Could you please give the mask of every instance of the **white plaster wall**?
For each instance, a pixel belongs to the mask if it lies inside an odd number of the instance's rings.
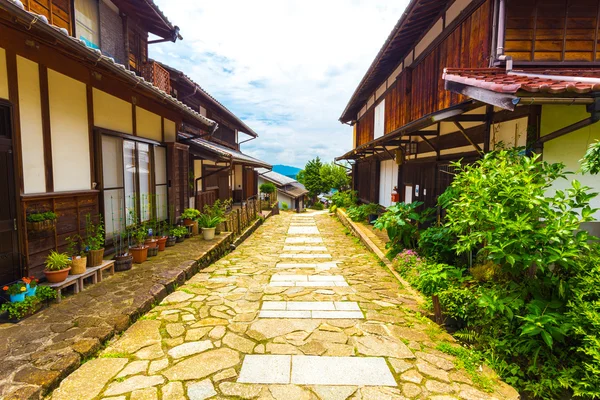
[[[94,122],[95,126],[111,130],[128,134],[133,134],[132,104],[95,88],[93,90]]]
[[[508,121],[492,125],[492,128],[490,134],[490,149],[494,149],[501,144],[506,148],[526,146],[527,140],[528,117],[525,117],[517,120]]]
[[[162,137],[161,116],[153,113],[140,107],[136,107],[136,135],[142,137],[154,140],[159,142],[162,141]]]
[[[389,207],[393,204],[391,201],[391,196],[393,188],[397,186],[398,182],[398,167],[394,160],[388,160],[386,161],[382,161],[380,167],[379,201],[379,204],[385,207]]]
[[[24,185],[24,194],[46,192],[43,140],[41,105],[39,74],[39,68],[38,64],[27,59],[17,56],[18,83],[19,89],[19,101],[21,133],[21,139]]]
[[[420,41],[416,44],[415,49],[415,57],[417,57],[424,52],[429,45],[442,33],[443,29],[443,20],[440,18],[431,28]]]
[[[243,169],[242,165],[234,165],[234,189],[236,190],[240,190],[242,189],[243,181]]]
[[[295,204],[291,197],[285,195],[280,192],[277,192],[279,208],[283,209],[282,205],[284,204],[282,203],[286,203],[288,207],[288,209],[294,209]]]
[[[456,0],[448,9],[446,12],[446,25],[450,24],[453,20],[457,18],[460,14],[473,0]]]

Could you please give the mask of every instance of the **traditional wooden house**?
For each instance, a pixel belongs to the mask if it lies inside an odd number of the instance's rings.
[[[177,134],[184,125],[206,134],[214,131],[218,124],[169,95],[169,74],[147,58],[148,32],[158,36],[157,41],[174,41],[180,37],[178,32],[150,0],[0,0],[0,187],[0,282],[4,283],[26,274],[40,275],[46,255],[52,249],[64,250],[67,236],[84,231],[86,214],[103,214],[108,241],[131,220],[164,219],[169,212],[177,215],[188,204],[190,192],[187,172],[189,145],[177,143]],[[26,216],[41,211],[54,211],[58,216],[55,229],[37,232],[26,229]]]
[[[428,206],[434,206],[437,198],[452,181],[452,168],[449,163],[460,159],[469,163],[497,146],[530,146],[542,154],[545,161],[565,163],[570,171],[576,172],[589,143],[600,138],[599,112],[600,76],[600,0],[594,0],[453,0],[412,0],[355,91],[339,121],[354,126],[354,149],[338,158],[353,162],[353,185],[362,201],[392,204],[392,191],[397,186],[400,202],[422,201]],[[597,178],[573,174],[574,178],[598,191],[600,182]],[[597,222],[587,227],[592,230],[600,230]],[[570,183],[566,181],[556,185],[558,189]],[[593,206],[600,207],[599,198]]]
[[[256,139],[258,135],[239,118],[184,73],[163,63],[159,63],[170,75],[172,95],[202,115],[218,123],[217,127],[208,134],[204,134],[193,127],[184,125],[179,135],[179,141],[190,146],[190,175],[193,179],[193,192],[195,196],[195,206],[201,211],[206,204],[213,204],[216,199],[226,200],[231,198],[235,204],[240,204],[258,195],[258,188],[256,167],[271,169],[271,165],[265,162],[249,156],[241,152],[240,144]],[[249,137],[242,140],[241,135],[245,135]]]
[[[258,178],[258,185],[269,182],[274,184],[277,189],[277,197],[279,209],[289,209],[298,212],[303,212],[305,209],[305,201],[307,198],[308,190],[300,183],[296,180],[287,176],[262,168],[257,168]]]

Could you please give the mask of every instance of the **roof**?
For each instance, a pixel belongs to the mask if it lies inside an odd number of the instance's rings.
[[[463,84],[468,86],[477,87],[499,93],[517,94],[517,92],[540,93],[549,95],[569,93],[574,94],[585,94],[593,92],[600,92],[600,69],[532,69],[507,71],[501,68],[469,69],[445,68],[443,76],[444,80]]]
[[[253,137],[258,137],[258,134],[248,126],[238,117],[225,106],[221,103],[187,75],[183,72],[161,62],[155,61],[156,62],[166,69],[172,74],[178,74],[190,84],[190,86],[197,88],[199,90],[195,94],[200,94],[207,101],[231,118],[239,130]],[[153,59],[148,61],[154,61]]]
[[[243,164],[255,167],[262,167],[268,169],[272,168],[272,166],[265,162],[247,155],[241,152],[216,143],[205,140],[206,139],[196,138],[192,135],[184,133],[179,133],[179,137],[183,138],[185,142],[184,143],[192,146],[196,146],[215,155],[222,161]]]
[[[179,27],[173,25],[154,2],[153,0],[111,0],[120,10],[124,10],[126,14],[138,16],[142,21],[146,29],[151,33],[165,39],[168,39],[174,42],[178,39],[181,40],[183,39],[179,32]]]
[[[368,98],[389,76],[397,67],[422,36],[435,21],[439,15],[447,6],[450,0],[411,0],[402,16],[395,26],[356,89],[339,119],[342,122],[347,122],[355,119],[356,115]]]
[[[282,188],[277,190],[293,198],[297,198],[306,195],[309,191],[301,184],[296,182],[296,183],[291,184],[287,185]]]
[[[298,181],[294,179],[281,174],[274,171],[270,171],[266,169],[262,168],[257,168],[256,170],[260,176],[278,185],[284,186],[291,184],[298,183]]]
[[[113,58],[103,55],[100,50],[88,47],[83,40],[75,38],[69,35],[66,29],[57,27],[49,24],[46,17],[32,12],[26,11],[20,0],[0,0],[0,8],[5,10],[16,17],[24,19],[30,27],[30,29],[37,29],[51,36],[56,39],[71,50],[87,58],[93,65],[106,68],[123,78],[132,84],[137,88],[141,89],[158,98],[163,102],[175,107],[181,111],[188,117],[201,123],[206,126],[214,127],[217,123],[203,116],[186,105],[155,86],[143,78],[136,75],[134,71],[130,71],[122,64],[116,63]]]

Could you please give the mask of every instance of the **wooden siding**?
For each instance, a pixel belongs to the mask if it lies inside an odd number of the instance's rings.
[[[26,10],[45,16],[50,24],[66,29],[72,35],[72,19],[71,0],[24,0],[23,4]]]
[[[507,0],[507,11],[505,52],[517,61],[553,62],[557,61],[578,62],[589,62],[598,61],[600,57],[597,44],[600,38],[598,30],[599,22],[600,0]]]
[[[469,68],[479,68],[488,67],[491,50],[492,17],[493,13],[492,0],[487,0],[459,25],[431,51],[415,64],[402,72],[394,83],[387,91],[385,95],[386,106],[385,129],[386,134],[398,129],[410,122],[457,104],[465,100],[464,97],[445,90],[442,76],[445,67]],[[358,121],[357,138],[357,147],[373,139],[373,107]]]

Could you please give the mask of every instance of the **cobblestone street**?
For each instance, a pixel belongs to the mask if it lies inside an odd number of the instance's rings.
[[[418,312],[420,302],[407,290],[403,289],[390,272],[370,253],[351,236],[347,235],[341,223],[325,212],[300,214],[285,213],[271,218],[236,250],[199,273],[165,299],[104,349],[98,358],[88,361],[62,382],[52,395],[52,400],[101,399],[123,400],[232,398],[289,399],[399,399],[408,398],[455,399],[515,399],[519,396],[512,388],[497,380],[489,369],[482,368],[482,380],[495,382],[486,391],[473,382],[474,377],[456,366],[454,358],[436,349],[440,343],[453,341],[451,337]]]

